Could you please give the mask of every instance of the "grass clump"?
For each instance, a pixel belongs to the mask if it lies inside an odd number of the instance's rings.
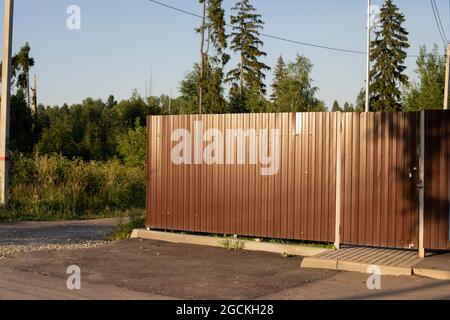
[[[133,211],[128,217],[123,219],[118,225],[114,231],[106,237],[106,240],[111,241],[125,240],[130,239],[133,230],[143,228],[145,227],[145,213],[141,211]]]
[[[220,243],[223,247],[225,249],[229,251],[238,251],[244,249],[244,243],[238,240],[231,240],[227,239],[220,242]]]

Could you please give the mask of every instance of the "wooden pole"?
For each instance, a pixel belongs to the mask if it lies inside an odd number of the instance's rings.
[[[10,109],[10,105],[12,62],[12,46],[13,24],[13,14],[14,0],[4,0],[4,16],[3,39],[2,89],[1,90],[0,123],[0,205],[7,205],[8,185],[8,173],[9,151],[9,129]]]
[[[369,100],[370,98],[370,54],[371,32],[371,0],[368,0],[367,17],[367,59],[366,64],[367,62],[366,69],[366,95],[365,108],[365,112],[370,112],[370,104]]]
[[[446,71],[445,82],[444,101],[444,110],[448,110],[449,94],[449,90],[450,70],[450,44],[448,44],[446,54]]]
[[[200,116],[203,112],[203,101],[204,79],[205,57],[205,35],[206,13],[206,0],[203,3],[203,9],[202,24],[200,29],[201,35],[201,47],[200,54],[199,79],[200,77],[199,86],[199,112]]]

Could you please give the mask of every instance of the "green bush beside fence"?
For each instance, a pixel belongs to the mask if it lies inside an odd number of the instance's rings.
[[[0,220],[22,220],[26,219],[39,220],[48,220],[71,219],[117,216],[130,209],[145,209],[145,166],[135,167],[126,166],[118,160],[111,160],[107,162],[85,162],[81,160],[70,160],[64,157],[57,155],[29,157],[19,153],[14,153],[11,160],[10,175],[9,206],[0,211]]]

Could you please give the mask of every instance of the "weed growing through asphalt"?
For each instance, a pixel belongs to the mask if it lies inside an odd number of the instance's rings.
[[[223,247],[225,249],[229,251],[238,251],[244,249],[244,243],[238,240],[222,240],[224,241],[220,241],[220,243]]]

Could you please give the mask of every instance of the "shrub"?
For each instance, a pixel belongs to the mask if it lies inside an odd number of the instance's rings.
[[[0,219],[18,220],[25,219],[52,220],[112,216],[134,208],[141,209],[145,207],[145,170],[143,166],[137,167],[126,167],[117,160],[105,162],[70,160],[60,155],[36,156],[33,160],[19,153],[13,153],[12,158],[10,175],[9,206],[0,213]]]

